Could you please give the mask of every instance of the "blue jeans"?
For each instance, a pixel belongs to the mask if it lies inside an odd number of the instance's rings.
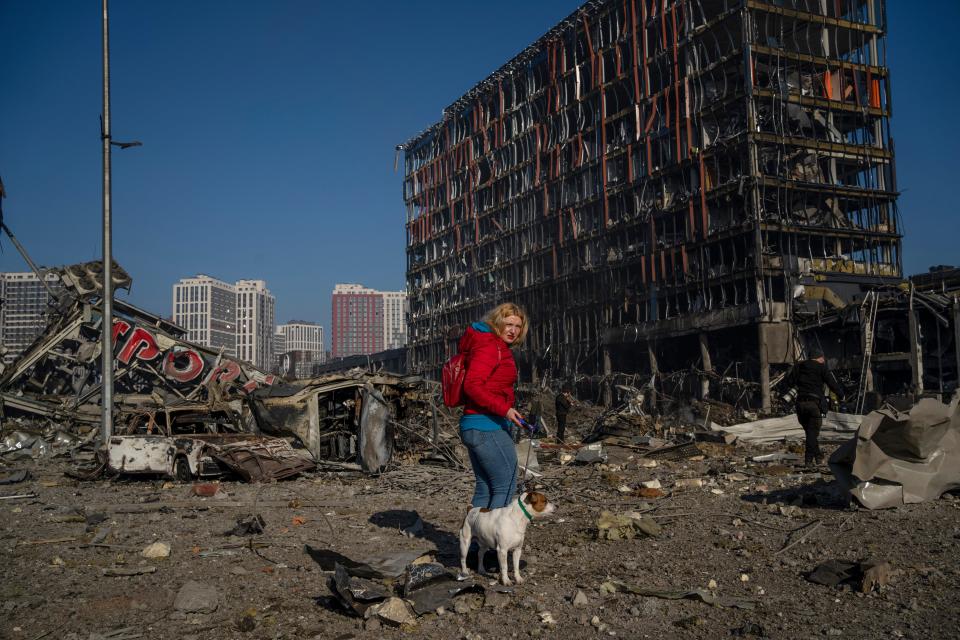
[[[460,433],[462,441],[467,449],[476,481],[475,492],[471,502],[474,507],[495,509],[508,506],[514,498],[517,480],[517,461],[515,445],[509,433],[501,428],[495,431],[484,431],[476,429],[463,429]]]

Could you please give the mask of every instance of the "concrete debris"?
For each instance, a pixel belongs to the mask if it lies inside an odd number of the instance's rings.
[[[611,580],[603,584],[613,592],[623,592],[643,596],[674,600],[685,599],[695,599],[714,606],[751,610],[756,608],[756,601],[746,599],[722,598],[705,589],[679,590],[667,590],[649,589],[628,584],[621,581]]]
[[[898,572],[886,561],[874,559],[854,562],[839,560],[830,560],[819,565],[807,575],[807,579],[814,583],[832,587],[849,586],[863,593],[868,593],[886,586]]]
[[[156,572],[157,567],[153,566],[141,566],[137,567],[111,567],[102,569],[101,574],[106,577],[127,577],[148,574]]]
[[[142,556],[149,559],[161,559],[168,558],[171,553],[171,548],[169,544],[164,542],[156,542],[146,547],[141,553]]]
[[[639,534],[650,537],[655,537],[659,535],[662,528],[653,520],[637,513],[615,514],[609,511],[602,511],[596,523],[598,539],[617,540],[631,540]]]
[[[264,518],[261,515],[257,514],[238,518],[234,527],[224,533],[225,536],[237,536],[256,535],[264,533],[266,526]]]
[[[743,637],[766,638],[768,637],[764,628],[758,624],[747,621],[741,626],[732,630],[731,633],[734,637]]]
[[[199,497],[214,497],[221,491],[221,485],[214,483],[196,483],[191,488],[192,495]]]
[[[600,463],[605,462],[607,458],[603,451],[603,446],[599,443],[593,443],[580,448],[577,452],[574,462],[586,464]]]
[[[215,587],[191,579],[183,585],[177,593],[173,605],[174,609],[186,613],[211,613],[219,607],[220,595]]]
[[[430,430],[404,424],[403,418],[428,414],[437,394],[419,378],[359,371],[331,374],[307,380],[286,381],[214,350],[186,341],[187,330],[116,298],[112,331],[116,350],[114,433],[105,452],[107,468],[114,473],[160,475],[185,480],[231,474],[252,482],[286,478],[313,469],[316,462],[358,464],[362,472],[380,473],[399,450],[432,447],[436,458],[456,467],[463,464],[455,449],[456,429]],[[57,300],[45,332],[15,361],[0,368],[0,407],[6,427],[0,453],[5,459],[59,455],[84,450],[92,458],[100,420],[100,292],[95,280],[96,262],[51,270],[63,283],[63,295]],[[129,276],[117,265],[118,281],[130,286]],[[295,450],[290,441],[303,446]]]
[[[552,613],[548,611],[543,611],[538,614],[542,623],[546,625],[555,625],[557,622]]]
[[[383,622],[396,627],[416,622],[416,618],[409,604],[401,598],[395,597],[390,597],[382,602],[371,607],[366,612],[367,616],[375,615]]]
[[[30,476],[29,470],[23,469],[18,469],[16,470],[12,470],[5,472],[0,472],[0,485],[5,485],[16,484],[27,480]]]

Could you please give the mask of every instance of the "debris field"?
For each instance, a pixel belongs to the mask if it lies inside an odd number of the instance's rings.
[[[587,464],[561,464],[577,446],[551,448],[546,438],[537,450],[540,476],[530,482],[559,506],[555,518],[531,524],[523,557],[525,584],[506,589],[479,575],[457,582],[459,528],[473,487],[469,470],[404,462],[375,477],[356,471],[316,471],[278,482],[175,482],[166,478],[75,480],[64,475],[71,465],[60,459],[17,461],[29,477],[1,489],[0,543],[5,575],[0,589],[0,636],[7,638],[378,638],[414,634],[425,638],[596,637],[956,638],[955,616],[960,586],[960,503],[950,493],[937,500],[880,511],[858,509],[823,466],[812,471],[794,465],[784,445],[700,443],[675,456],[646,457],[641,447],[602,443],[603,459]],[[417,613],[411,606],[410,580],[419,563],[452,589],[432,593],[433,612]],[[330,557],[352,574],[353,609],[339,594]],[[860,561],[880,570],[858,578]]]

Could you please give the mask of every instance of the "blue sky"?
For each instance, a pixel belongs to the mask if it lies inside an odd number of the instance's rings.
[[[277,321],[299,318],[330,324],[330,294],[336,282],[357,282],[380,289],[404,288],[404,216],[400,173],[394,173],[394,147],[438,119],[442,109],[580,5],[569,0],[466,3],[432,1],[343,3],[280,0],[264,2],[114,0],[111,5],[113,137],[117,140],[140,139],[145,146],[114,153],[115,256],[135,278],[131,301],[161,314],[169,314],[171,285],[179,278],[203,272],[230,281],[245,278],[264,278],[277,298]],[[100,252],[100,0],[0,0],[0,172],[9,194],[3,205],[7,222],[39,264],[54,265],[97,259]],[[953,31],[960,18],[960,3],[889,0],[888,59],[892,72],[897,168],[905,233],[904,262],[907,274],[941,263],[958,264],[955,184],[960,133],[955,114],[960,92],[955,76],[960,58]],[[0,270],[26,270],[23,262],[7,240],[0,240]]]

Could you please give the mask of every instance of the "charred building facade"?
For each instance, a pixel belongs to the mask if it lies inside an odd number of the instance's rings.
[[[442,120],[402,145],[405,162],[404,197],[407,209],[407,283],[410,299],[409,370],[433,375],[451,353],[461,329],[497,303],[512,299],[527,308],[532,320],[528,343],[517,355],[523,377],[593,380],[609,393],[618,378],[697,369],[691,388],[701,395],[727,371],[752,382],[755,407],[770,407],[771,376],[804,349],[797,318],[808,324],[821,308],[858,303],[871,288],[901,280],[900,236],[890,116],[890,82],[885,60],[885,2],[878,0],[603,0],[587,3],[447,108]]]

